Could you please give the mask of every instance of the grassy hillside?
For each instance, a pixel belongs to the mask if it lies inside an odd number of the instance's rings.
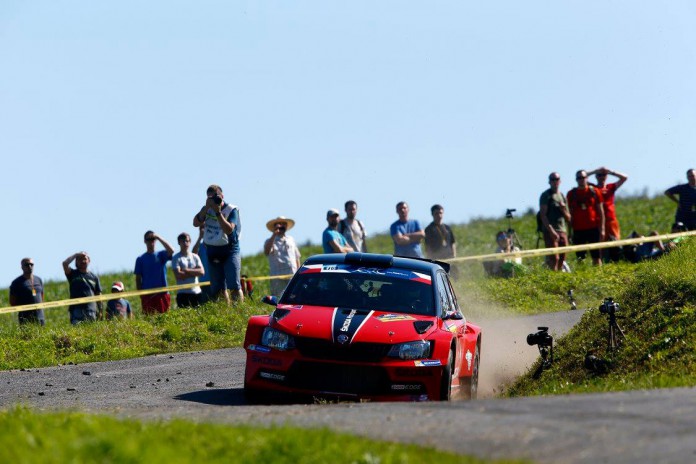
[[[595,308],[586,313],[578,325],[555,346],[556,360],[550,369],[544,372],[539,380],[533,380],[530,375],[523,376],[507,391],[510,396],[591,391],[608,391],[630,389],[696,385],[696,273],[693,266],[696,261],[696,241],[690,240],[675,251],[660,259],[637,266],[634,272],[612,296],[620,305],[618,322],[627,337],[617,350],[607,350],[608,318]],[[598,369],[591,370],[584,367],[585,356],[589,353],[604,361]]]

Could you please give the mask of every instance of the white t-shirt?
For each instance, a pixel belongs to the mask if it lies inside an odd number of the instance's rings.
[[[186,255],[183,255],[179,252],[172,256],[172,269],[189,269],[202,268],[202,262],[200,258],[197,254],[190,252]],[[198,283],[198,276],[194,276],[183,279],[176,278],[177,284],[187,284]],[[197,286],[189,289],[183,289],[178,291],[178,293],[183,293],[198,294],[202,292],[201,287]]]

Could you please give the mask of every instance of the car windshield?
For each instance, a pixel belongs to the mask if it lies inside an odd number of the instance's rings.
[[[327,272],[326,267],[318,273],[315,269],[302,268],[291,282],[283,294],[280,304],[323,306],[373,310],[389,312],[425,315],[434,315],[433,288],[430,277],[407,270],[370,270],[363,268],[354,268],[350,266],[331,266]]]

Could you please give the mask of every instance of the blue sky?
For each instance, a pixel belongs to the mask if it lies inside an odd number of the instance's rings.
[[[411,216],[427,224],[432,203],[443,203],[447,222],[460,223],[478,216],[501,216],[507,208],[525,209],[536,204],[550,171],[559,170],[569,190],[575,170],[604,165],[630,175],[623,192],[659,192],[685,180],[685,170],[696,165],[696,31],[696,3],[672,1],[468,2],[183,1],[3,1],[0,7],[0,146],[4,175],[0,187],[4,218],[0,238],[7,248],[0,275],[4,287],[20,273],[20,258],[33,256],[39,276],[62,279],[61,260],[82,248],[92,255],[93,269],[101,273],[132,268],[137,255],[144,251],[143,232],[151,228],[173,243],[178,232],[196,233],[191,223],[210,183],[222,184],[228,201],[239,205],[243,222],[242,253],[258,253],[268,235],[265,222],[283,214],[298,221],[291,233],[297,240],[319,242],[327,209],[355,199],[369,234],[384,232],[396,218],[394,206],[401,199],[411,203]]]

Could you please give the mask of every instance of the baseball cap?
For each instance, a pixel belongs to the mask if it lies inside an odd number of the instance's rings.
[[[333,208],[332,208],[328,210],[326,216],[327,219],[333,216],[334,215],[340,215],[339,211],[337,209]]]
[[[119,292],[123,292],[124,290],[124,284],[122,283],[123,282],[117,281],[113,283],[111,289]]]

